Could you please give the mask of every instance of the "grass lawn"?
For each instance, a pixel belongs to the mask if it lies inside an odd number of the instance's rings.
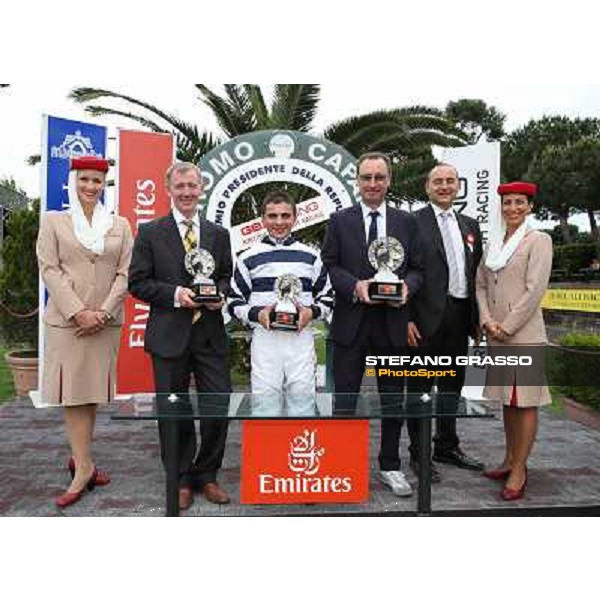
[[[13,399],[15,395],[12,374],[6,362],[4,356],[7,349],[0,347],[0,403],[7,400]]]
[[[315,339],[315,347],[317,358],[317,364],[321,365],[325,365],[326,361],[326,344],[327,328],[325,324],[321,322],[317,322],[312,326],[320,333]]]
[[[559,386],[550,386],[550,391],[552,399],[552,403],[546,408],[551,412],[557,415],[565,415],[565,409],[563,404],[562,399],[564,395],[561,390]]]

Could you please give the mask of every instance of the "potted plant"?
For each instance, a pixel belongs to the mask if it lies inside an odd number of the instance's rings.
[[[39,225],[39,204],[36,200],[31,207],[12,211],[7,220],[2,246],[0,250],[0,336],[10,350],[5,357],[12,370],[18,395],[25,395],[32,389],[37,389],[38,359],[37,345],[38,335],[38,268],[35,248]]]

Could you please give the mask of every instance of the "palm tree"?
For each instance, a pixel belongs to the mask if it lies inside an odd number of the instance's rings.
[[[382,110],[332,123],[321,135],[312,129],[320,98],[320,86],[316,84],[275,84],[270,105],[268,106],[262,89],[256,84],[224,84],[223,93],[219,94],[203,84],[195,84],[200,101],[210,108],[216,119],[220,129],[217,135],[207,131],[200,132],[195,125],[183,121],[178,117],[144,101],[109,90],[85,87],[74,89],[68,96],[78,103],[87,104],[85,111],[94,116],[111,115],[129,118],[151,131],[171,133],[175,135],[178,159],[198,163],[201,157],[227,139],[260,130],[294,130],[319,135],[343,147],[355,157],[369,151],[381,151],[390,154],[393,164],[393,175],[389,198],[398,205],[405,200],[409,203],[422,198],[424,176],[435,163],[431,149],[432,145],[447,147],[466,144],[465,135],[447,118],[442,110],[424,106],[413,106],[391,110]],[[268,190],[282,184],[261,184],[243,193],[235,204],[232,215],[232,224],[244,222],[258,215],[260,202]],[[315,194],[312,190],[297,184],[284,184],[298,202]],[[322,223],[304,230],[302,237],[306,242],[322,239],[324,227]],[[93,103],[99,100],[119,101],[130,107],[130,111]]]
[[[155,132],[169,132],[175,135],[178,158],[183,161],[198,162],[200,157],[218,145],[219,141],[209,132],[199,133],[197,126],[187,123],[176,116],[148,103],[129,96],[106,90],[91,88],[75,88],[68,97],[79,103],[86,103],[101,98],[115,98],[135,107],[143,109],[149,113],[151,117],[113,108],[96,105],[88,105],[84,111],[94,116],[113,115],[124,117],[135,121],[144,127]]]
[[[229,138],[259,130],[292,130],[306,132],[310,131],[318,106],[320,91],[320,86],[316,84],[275,84],[270,110],[266,105],[263,93],[260,87],[254,84],[224,84],[225,96],[220,96],[202,84],[195,84],[202,101],[212,110],[223,132]]]
[[[225,138],[231,138],[258,130],[275,129],[290,129],[300,131],[308,131],[316,113],[319,97],[319,86],[314,84],[279,84],[275,86],[273,101],[269,110],[266,105],[263,94],[259,86],[252,84],[224,84],[225,96],[220,96],[203,84],[195,84],[202,102],[208,106],[214,114]],[[180,160],[198,162],[201,157],[218,145],[223,140],[209,132],[200,133],[195,125],[183,121],[176,116],[148,103],[129,96],[108,90],[89,88],[76,88],[68,96],[76,102],[86,104],[96,100],[110,98],[117,99],[145,112],[141,114],[89,103],[85,110],[93,116],[110,115],[126,117],[155,132],[169,132],[175,134],[177,149],[177,155]]]
[[[325,130],[323,137],[341,145],[356,156],[369,150],[379,150],[387,152],[400,162],[407,157],[421,157],[425,149],[434,144],[442,146],[464,145],[464,136],[440,109],[422,106],[414,106],[406,108],[375,112],[334,123]],[[224,84],[224,95],[219,95],[204,84],[195,84],[202,102],[212,109],[224,138],[231,138],[258,130],[285,129],[310,132],[319,102],[320,86],[316,84],[275,84],[271,106],[267,107],[263,92],[256,84]],[[89,88],[75,88],[68,97],[77,102],[87,104],[85,111],[95,116],[112,115],[130,118],[152,131],[174,133],[176,137],[178,158],[183,159],[198,158],[216,146],[222,139],[208,132],[199,133],[197,127],[148,103],[129,96],[108,90]],[[100,99],[117,99],[145,112],[141,114],[90,103]]]
[[[432,146],[440,146],[444,147],[465,145],[465,136],[455,125],[445,117],[444,112],[435,108],[423,106],[412,106],[398,109],[376,111],[365,115],[349,118],[329,126],[324,132],[324,137],[344,147],[355,156],[372,151],[386,152],[391,158],[393,167],[392,184],[387,198],[399,204],[404,200],[410,203],[421,198],[423,193],[423,181],[427,172],[436,164],[431,150]]]

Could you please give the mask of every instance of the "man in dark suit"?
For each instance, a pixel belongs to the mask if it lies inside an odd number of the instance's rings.
[[[425,268],[425,279],[418,293],[411,298],[409,305],[411,320],[408,326],[408,339],[411,346],[424,353],[449,356],[464,355],[468,353],[468,336],[479,339],[478,313],[475,294],[475,276],[482,254],[482,237],[477,221],[453,210],[453,203],[459,191],[459,180],[456,168],[448,164],[440,164],[431,170],[427,178],[425,188],[431,204],[415,213],[421,236]],[[433,460],[472,470],[483,470],[483,464],[464,453],[459,446],[455,418],[438,418],[436,424]],[[437,382],[438,396],[449,410],[456,406],[465,380],[465,367],[457,366],[457,377],[439,378]],[[431,381],[410,378],[408,382],[408,391],[412,393],[427,393],[431,391]],[[411,440],[411,468],[416,471],[418,467],[418,438]],[[432,481],[440,481],[440,476],[436,469],[432,469]]]
[[[197,207],[202,190],[202,178],[198,167],[190,163],[177,163],[167,171],[167,187],[172,200],[172,210],[169,215],[140,226],[134,246],[129,275],[129,289],[132,295],[151,305],[145,337],[145,349],[152,357],[156,392],[160,403],[171,393],[179,394],[181,402],[189,402],[188,393],[192,372],[199,392],[206,393],[216,392],[215,401],[226,402],[217,394],[231,391],[228,340],[225,330],[221,310],[229,288],[232,271],[232,258],[228,231],[208,221],[199,215]],[[228,423],[226,419],[200,421],[201,444],[197,454],[196,434],[193,420],[183,420],[179,422],[180,508],[185,510],[193,503],[192,487],[199,488],[209,501],[220,504],[229,502],[229,497],[215,479],[223,459]],[[216,283],[222,298],[219,302],[197,304],[194,300],[195,295],[190,286],[194,277],[184,267],[185,254],[195,248],[205,249],[214,257],[215,269],[211,277]],[[161,452],[164,463],[165,435],[164,425],[159,421]]]
[[[334,344],[334,381],[336,394],[345,394],[336,398],[336,413],[354,411],[365,368],[366,354],[406,354],[408,315],[405,305],[370,301],[368,290],[370,281],[377,271],[368,260],[368,248],[375,239],[391,236],[401,243],[405,254],[404,262],[394,273],[404,281],[403,290],[404,301],[418,291],[423,278],[423,271],[417,227],[414,217],[386,205],[385,198],[391,179],[391,165],[388,157],[381,153],[367,153],[358,160],[358,184],[362,199],[361,203],[331,215],[322,251],[322,260],[327,267],[336,297],[330,336]],[[402,419],[387,418],[382,420],[382,433],[379,460],[380,478],[396,495],[407,496],[413,492],[400,468],[399,444]],[[381,394],[383,412],[394,410],[387,403],[401,402],[402,378],[378,377],[378,387]]]

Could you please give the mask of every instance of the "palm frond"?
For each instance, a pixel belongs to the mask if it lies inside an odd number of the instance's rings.
[[[293,130],[307,132],[311,129],[317,110],[320,97],[320,86],[316,84],[276,84],[274,92],[274,97],[271,112],[271,116],[273,128]]]
[[[244,118],[238,113],[236,109],[229,100],[220,96],[203,84],[194,84],[201,96],[201,100],[209,107],[215,116],[219,125],[227,137],[234,137],[249,132],[248,125]]]
[[[155,132],[164,132],[168,130],[166,129],[155,122],[138,115],[132,113],[95,105],[85,107],[85,112],[91,115],[96,116],[109,115],[125,117],[139,123],[143,126]]]
[[[244,84],[244,88],[252,106],[252,108],[256,122],[256,129],[261,130],[272,128],[271,123],[271,119],[261,90],[259,86],[254,84]]]
[[[96,99],[106,97],[118,99],[143,108],[163,120],[170,125],[172,129],[180,132],[185,135],[190,135],[195,127],[181,120],[180,118],[146,102],[113,91],[90,88],[75,88],[69,95],[70,98],[79,103],[89,102]],[[138,115],[131,116],[132,113],[122,113],[106,107],[94,106],[95,114],[120,114],[141,123],[145,118]],[[169,131],[169,129],[160,125],[154,121],[146,119],[146,126],[155,131]]]
[[[113,91],[91,88],[82,87],[72,90],[68,97],[78,103],[86,103],[101,98],[113,98],[127,102],[145,109],[169,123],[173,126],[175,126],[173,122],[178,120],[176,117],[147,102]]]
[[[417,156],[423,148],[433,145],[448,146],[461,146],[465,144],[464,135],[438,110],[420,106],[397,109],[376,111],[362,115],[345,119],[329,126],[324,133],[324,137],[342,146],[355,156],[371,151],[381,151],[397,157]]]
[[[213,136],[211,132],[205,132],[193,140],[179,133],[176,134],[177,158],[182,161],[198,164],[203,156],[219,145],[221,141]]]
[[[139,114],[97,105],[90,105],[85,108],[86,112],[95,116],[107,115],[120,116],[130,119],[155,132],[166,132],[175,134],[178,157],[193,162],[198,162],[201,156],[217,145],[216,139],[212,134],[205,132],[200,134],[196,125],[191,124],[174,115],[160,109],[146,102],[108,90],[89,88],[75,88],[68,97],[80,103],[88,102],[101,98],[111,98],[121,100],[133,105],[143,108],[163,121],[164,125],[155,120]]]
[[[256,130],[256,118],[251,101],[244,86],[233,84],[224,84],[226,94],[229,99],[233,112],[239,116],[240,124],[239,129],[246,133]]]

